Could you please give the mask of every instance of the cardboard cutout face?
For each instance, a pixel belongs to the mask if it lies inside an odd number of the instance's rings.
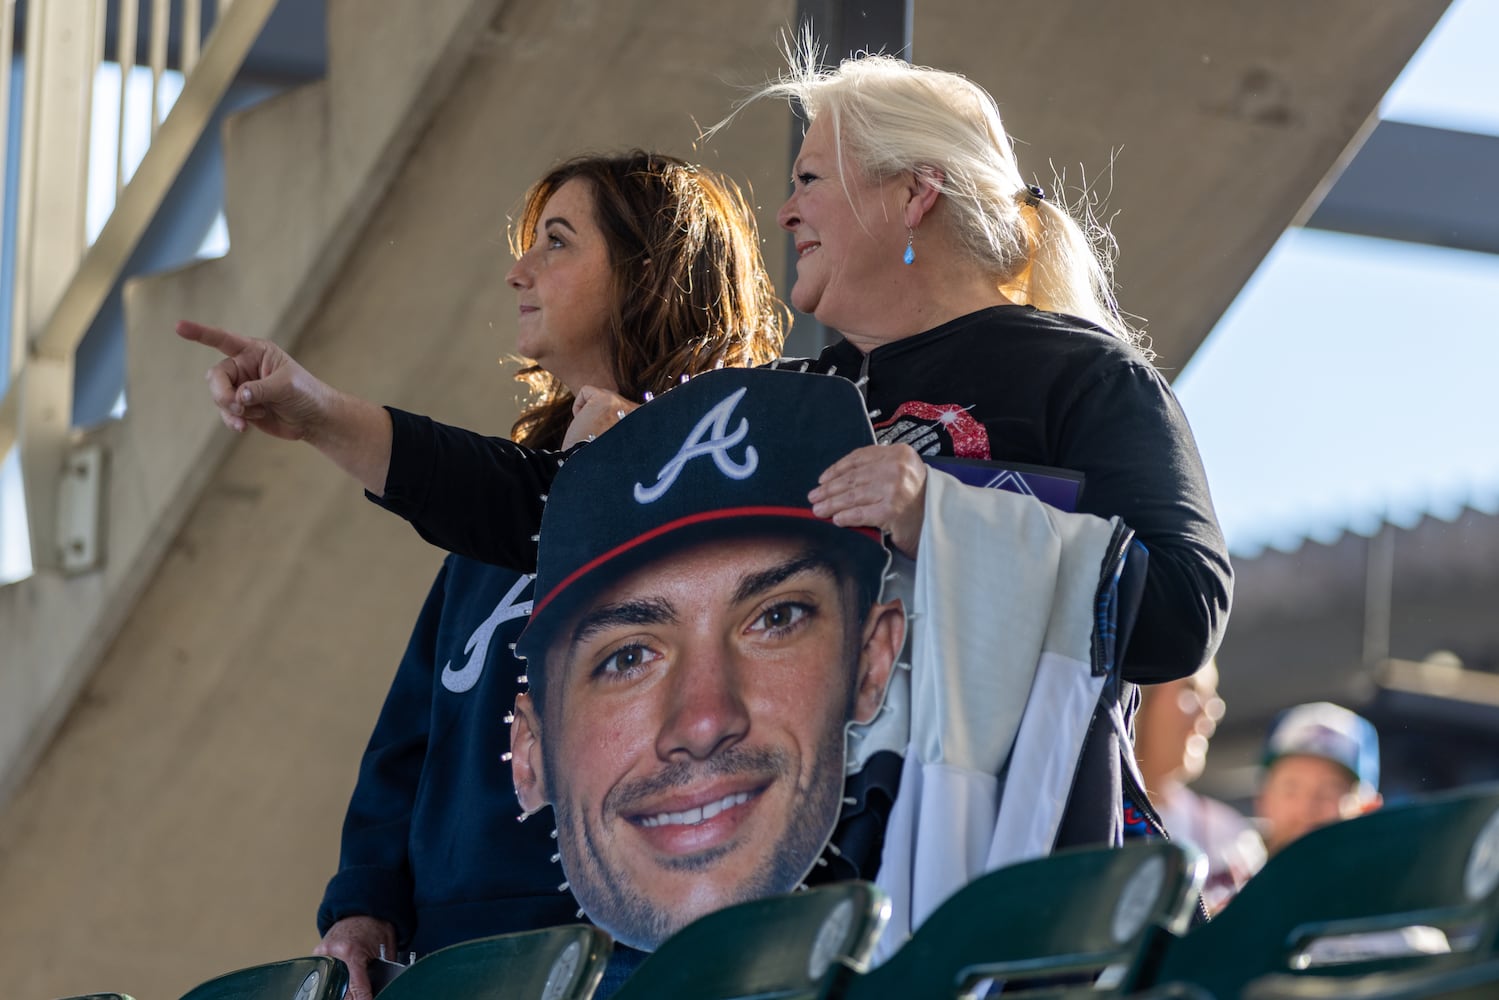
[[[843,790],[846,726],[872,719],[879,709],[904,630],[903,615],[894,603],[859,609],[848,569],[801,538],[755,535],[696,544],[637,569],[587,603],[555,637],[547,654],[547,694],[541,712],[524,696],[518,710],[514,765],[524,807],[554,806],[564,873],[588,916],[624,943],[650,950],[689,921],[729,904],[795,889],[816,861],[836,824]]]
[[[522,807],[554,806],[563,871],[588,916],[624,944],[648,950],[697,917],[732,903],[795,889],[814,865],[835,827],[842,802],[848,726],[877,715],[905,632],[900,603],[878,603],[887,556],[873,532],[836,527],[813,516],[806,495],[833,460],[875,440],[857,390],[845,380],[768,371],[723,370],[697,377],[636,411],[565,462],[550,490],[541,532],[536,605],[517,649],[528,658],[531,693],[518,699],[511,762]]]

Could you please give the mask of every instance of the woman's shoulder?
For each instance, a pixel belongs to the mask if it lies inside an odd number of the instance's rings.
[[[966,316],[948,339],[951,351],[959,351],[980,369],[1002,368],[1029,371],[1033,377],[1056,379],[1070,384],[1091,382],[1131,369],[1148,376],[1156,371],[1146,355],[1110,331],[1080,317],[1023,306],[999,306]]]
[[[1027,334],[1053,347],[1085,354],[1097,354],[1148,365],[1149,361],[1141,350],[1119,335],[1090,320],[1070,314],[1044,310],[1031,306],[1008,306],[986,311],[991,323],[1009,330],[1012,335]]]

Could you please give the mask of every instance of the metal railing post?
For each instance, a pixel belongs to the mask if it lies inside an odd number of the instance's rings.
[[[163,117],[161,109],[161,84],[166,69],[170,23],[170,0],[153,0],[149,45],[149,60],[151,79],[150,134],[153,140]]]
[[[8,144],[9,133],[10,89],[13,65],[15,22],[15,0],[4,0],[0,5],[0,137],[4,137]],[[11,378],[20,368],[25,355],[25,340],[24,333],[13,333],[9,340],[9,349],[0,362],[4,366],[4,384],[8,384]],[[0,156],[0,201],[7,188],[7,172],[9,156]],[[2,461],[8,448],[0,439],[0,459]],[[13,317],[0,317],[0,323],[10,323],[14,332]]]
[[[116,192],[117,197],[126,184],[126,134],[128,119],[128,87],[135,63],[139,21],[139,11],[138,0],[119,0],[119,17],[116,38],[116,59],[120,76],[120,91],[117,129]]]
[[[15,394],[20,462],[26,493],[33,563],[39,568],[58,565],[52,516],[71,423],[72,357],[39,357],[38,337],[77,269],[85,247],[87,169],[93,80],[97,67],[103,3],[33,3],[28,9],[23,137],[18,196],[12,339],[25,345],[25,354],[10,393]]]

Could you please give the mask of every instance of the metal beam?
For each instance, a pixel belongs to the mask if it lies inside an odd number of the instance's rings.
[[[1494,197],[1495,178],[1499,178],[1499,136],[1483,135],[1385,120],[1377,126],[1306,223],[1308,227],[1499,254],[1499,200]]]

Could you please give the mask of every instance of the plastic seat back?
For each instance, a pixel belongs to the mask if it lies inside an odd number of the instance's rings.
[[[743,903],[701,917],[672,936],[634,972],[615,996],[615,1000],[729,1000],[746,997],[824,998],[850,969],[862,971],[891,910],[884,894],[869,882],[849,881]]]
[[[340,1000],[347,985],[347,969],[341,961],[327,957],[304,957],[250,967],[223,975],[199,985],[183,996],[181,1000]]]
[[[1317,977],[1271,974],[1250,982],[1243,992],[1244,1000],[1437,1000],[1491,1000],[1499,995],[1499,958],[1449,968],[1421,969],[1399,972],[1379,972],[1356,976]]]
[[[598,986],[613,945],[607,934],[592,926],[570,925],[526,932],[494,936],[456,944],[432,952],[409,967],[379,993],[381,1000],[432,1000],[437,997],[467,1000],[587,1000]]]
[[[1281,990],[1291,978],[1342,977],[1348,985],[1364,974],[1468,965],[1494,957],[1499,934],[1499,786],[1488,785],[1425,797],[1315,830],[1276,854],[1215,919],[1170,943],[1150,978],[1156,984],[1191,983],[1217,997],[1237,997],[1250,981],[1266,977]]]
[[[1201,853],[1164,841],[1134,843],[1121,848],[1073,849],[992,871],[957,892],[928,917],[893,957],[872,972],[851,981],[843,995],[855,1000],[891,997],[943,1000],[964,996],[980,980],[1004,980],[1006,996],[1035,991],[1054,996],[1071,993],[1067,983],[1091,986],[1096,978],[1106,987],[1125,988],[1133,983],[1161,937],[1183,929],[1190,920],[1206,870]]]

